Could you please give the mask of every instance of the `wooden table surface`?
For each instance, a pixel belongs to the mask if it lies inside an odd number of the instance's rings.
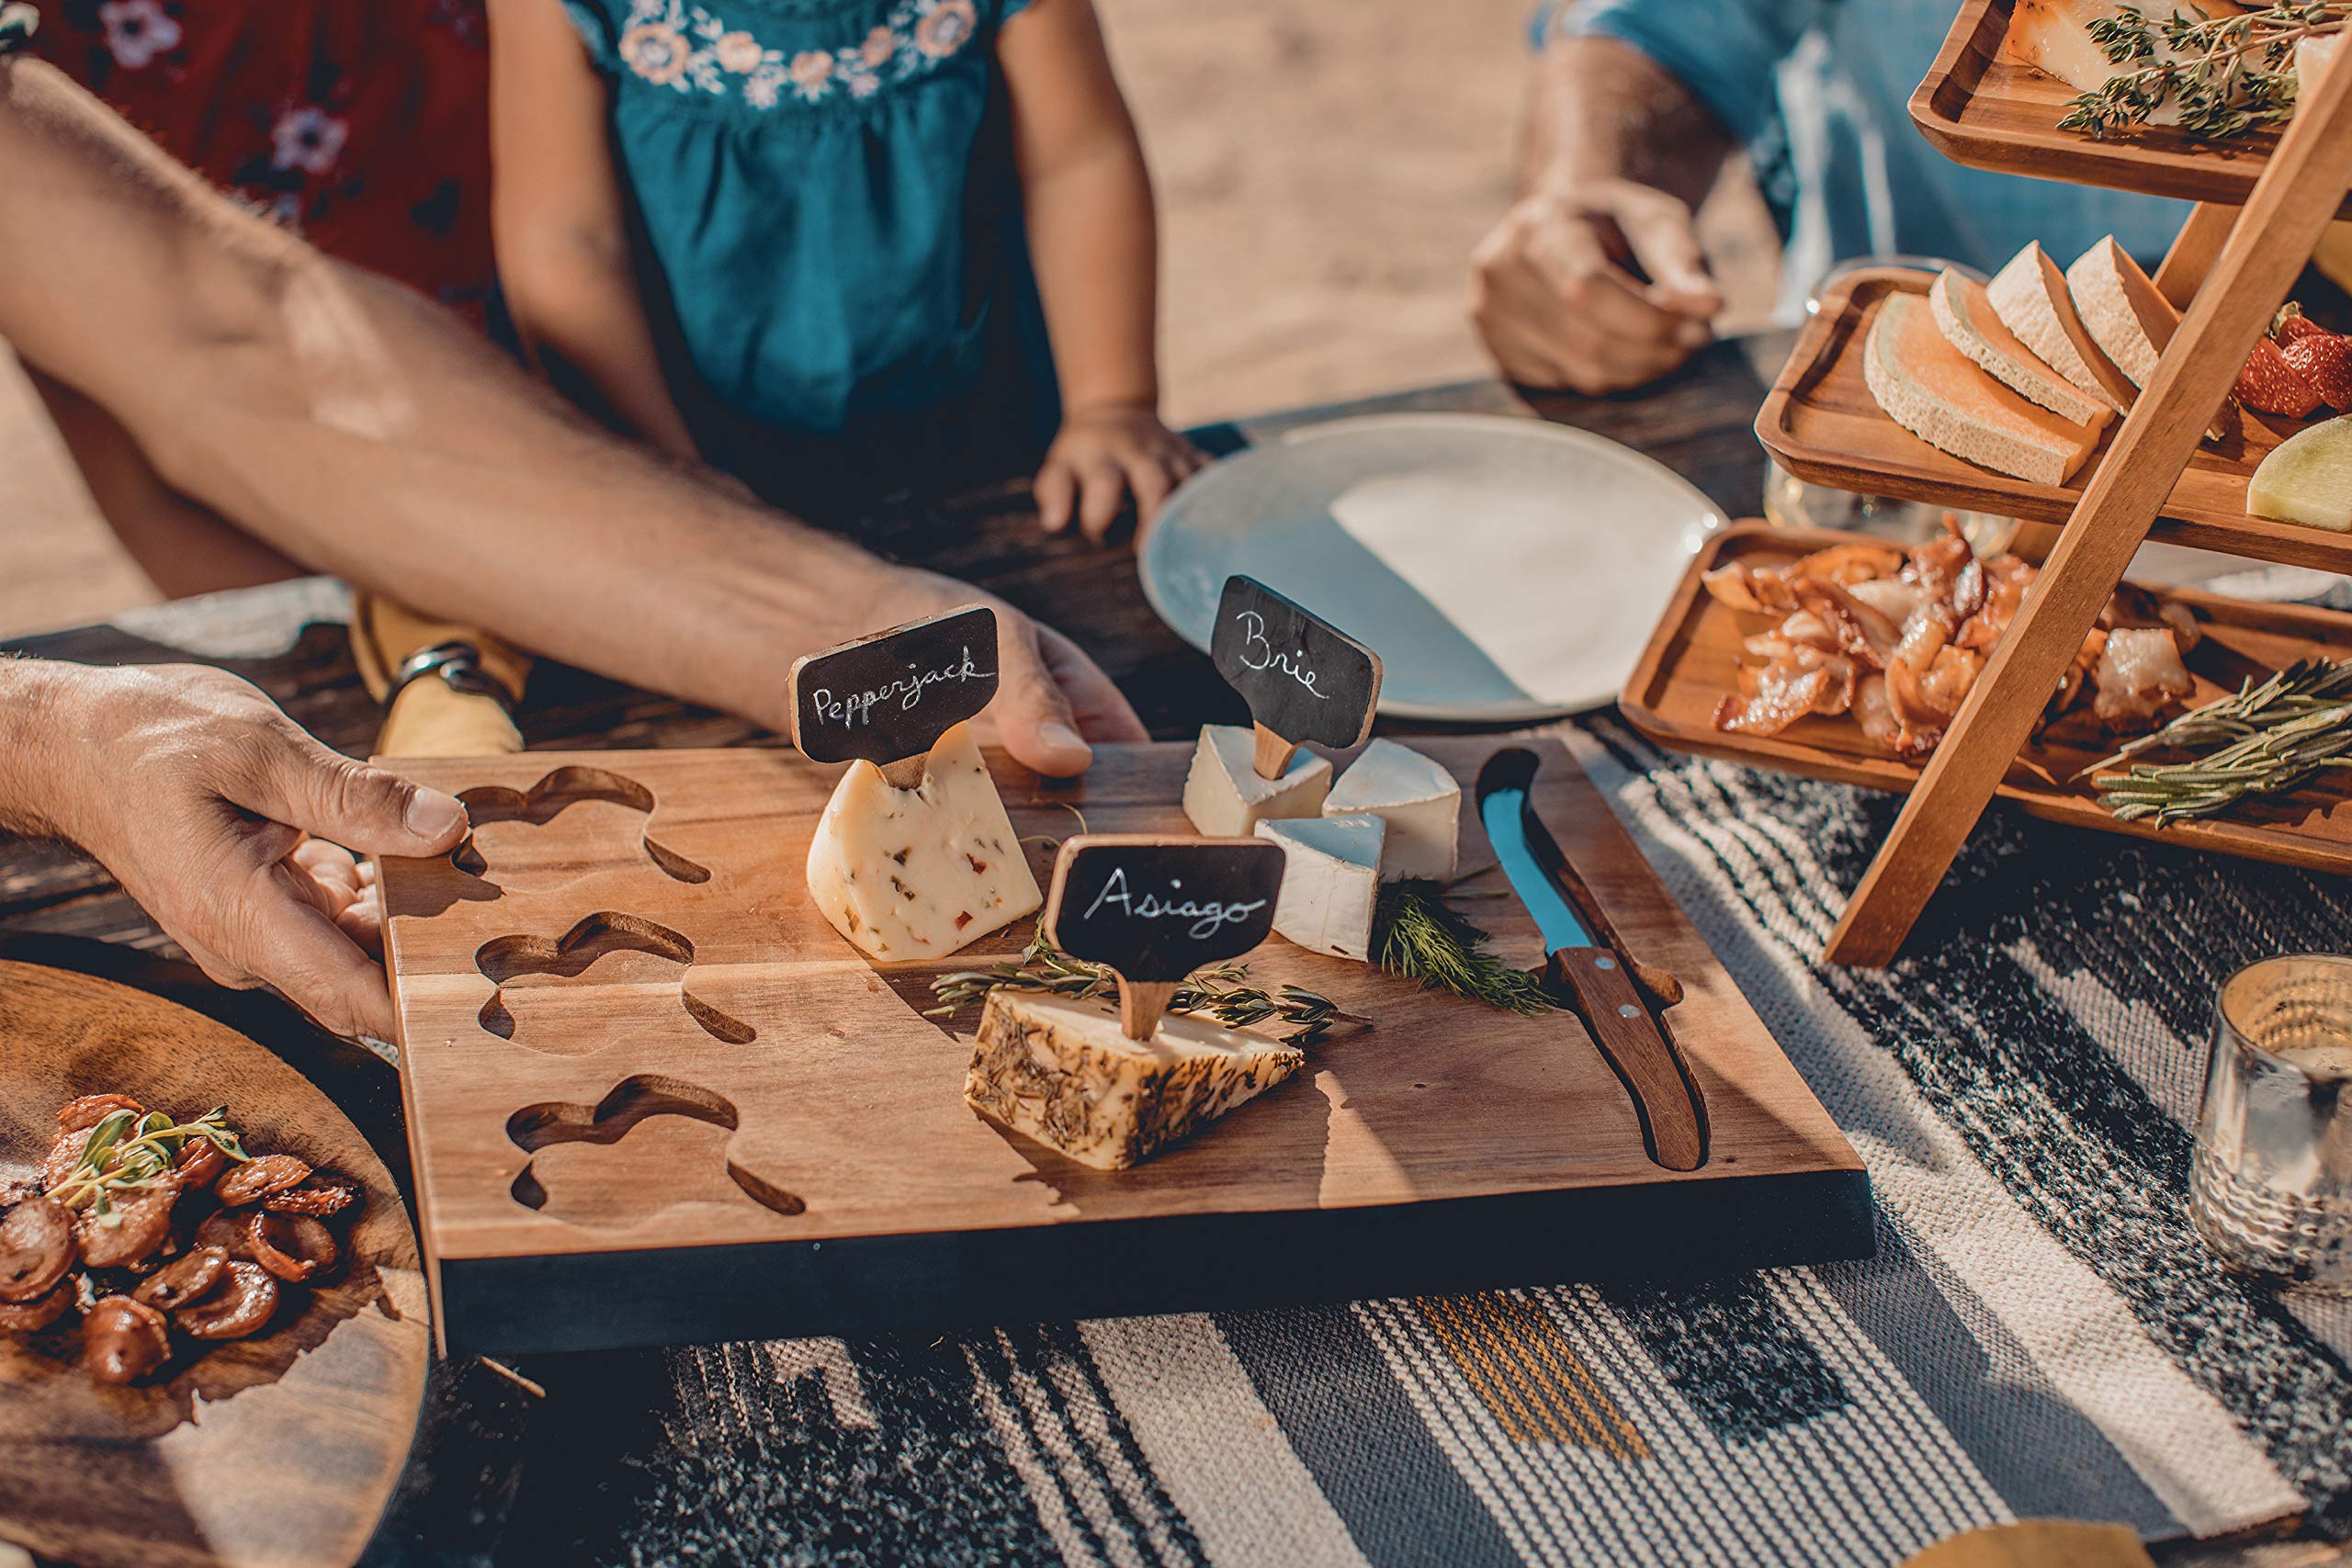
[[[1206,721],[1247,721],[1238,701],[1216,677],[1208,662],[1159,622],[1144,599],[1129,546],[1045,536],[1035,525],[1023,479],[939,499],[904,499],[849,533],[872,550],[974,581],[1069,634],[1118,682],[1158,739],[1183,739]],[[1495,381],[1472,382],[1238,421],[1193,433],[1210,451],[1226,452],[1305,424],[1361,414],[1434,411],[1534,415],[1591,430],[1649,454],[1693,481],[1733,519],[1759,513],[1765,460],[1751,430],[1756,412],[1793,338],[1775,333],[1714,345],[1676,376],[1635,397],[1525,396]],[[178,953],[100,868],[62,846],[0,839],[0,953],[19,958],[52,957],[51,937],[89,937],[171,959]],[[560,667],[540,666],[521,724],[531,749],[703,747],[780,741],[745,721]],[[313,624],[287,649],[266,657],[211,660],[253,681],[327,744],[363,756],[373,741],[379,714],[362,687],[341,627]],[[356,1048],[319,1037],[288,1052],[349,1112],[404,1184],[408,1174],[393,1076]],[[2210,1568],[2290,1568],[2352,1562],[2352,1551],[2270,1533],[2261,1538],[2158,1547],[2158,1562]],[[97,626],[0,642],[0,651],[101,664],[186,661],[187,655],[114,626]],[[494,1378],[469,1367],[445,1370],[474,1408],[435,1434],[433,1464],[447,1472],[486,1465],[498,1422],[481,1408],[514,1396]],[[204,1002],[183,971],[154,968],[126,953],[116,973],[172,990],[181,1001]],[[213,993],[206,1009],[254,1027],[268,1004]],[[428,1506],[466,1513],[463,1482],[457,1499]]]

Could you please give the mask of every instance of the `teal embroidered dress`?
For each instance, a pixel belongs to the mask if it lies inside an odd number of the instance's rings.
[[[668,294],[676,333],[714,411],[681,401],[711,455],[723,462],[766,433],[869,438],[922,428],[928,415],[1012,397],[1050,420],[1050,362],[1028,261],[994,51],[995,32],[1027,0],[565,0],[598,66],[610,78],[615,154],[636,205],[641,239]]]

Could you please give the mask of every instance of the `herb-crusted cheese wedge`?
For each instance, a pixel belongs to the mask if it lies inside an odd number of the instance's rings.
[[[967,725],[950,728],[930,752],[922,783],[913,790],[897,790],[870,761],[854,761],[839,782],[812,838],[808,863],[808,886],[819,908],[841,934],[871,958],[887,962],[948,954],[1038,908],[1042,898],[990,774]]]
[[[988,995],[966,1084],[967,1101],[985,1115],[1091,1168],[1110,1170],[1128,1168],[1293,1076],[1306,1060],[1304,1050],[1187,1014],[1166,1016],[1147,1043],[1127,1039],[1111,1003],[997,990]]]

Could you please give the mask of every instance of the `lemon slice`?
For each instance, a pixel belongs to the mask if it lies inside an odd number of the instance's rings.
[[[2248,485],[2248,510],[2255,515],[2336,531],[2352,531],[2352,416],[2334,418],[2298,433],[2264,457]]]

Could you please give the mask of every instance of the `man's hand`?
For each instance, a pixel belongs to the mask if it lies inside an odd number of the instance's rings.
[[[373,958],[380,916],[372,877],[352,852],[419,856],[447,852],[463,838],[467,816],[458,801],[326,749],[247,682],[206,666],[114,670],[28,663],[0,670],[0,698],[23,705],[11,738],[22,743],[0,784],[0,817],[66,835],[95,857],[212,979],[230,987],[269,986],[335,1033],[391,1038],[395,1025],[383,972]]]
[[[1472,310],[1477,328],[1506,378],[1523,386],[1569,389],[1589,395],[1641,386],[1677,367],[1713,336],[1707,321],[1724,307],[1722,295],[1706,272],[1688,206],[1672,195],[1629,180],[1609,179],[1541,189],[1510,208],[1474,254]]]
[[[983,738],[1001,746],[1022,763],[1049,777],[1069,777],[1083,773],[1092,759],[1089,742],[1148,742],[1150,735],[1113,681],[1069,638],[999,600],[956,580],[925,571],[905,570],[868,613],[873,631],[978,603],[995,610],[999,627],[999,693],[978,722]]]

